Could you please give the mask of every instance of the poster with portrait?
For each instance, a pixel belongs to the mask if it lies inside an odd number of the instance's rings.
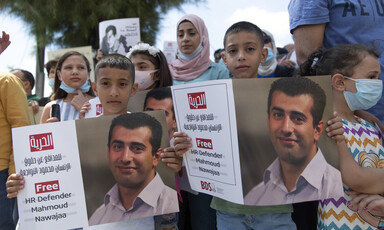
[[[82,47],[76,47],[61,49],[52,51],[48,51],[48,58],[49,60],[58,59],[64,54],[67,52],[72,51],[76,51],[84,55],[88,60],[89,61],[91,70],[90,75],[91,81],[95,82],[93,81],[95,80],[94,75],[94,65],[92,47],[90,46],[84,46]]]
[[[164,41],[163,50],[163,52],[166,58],[168,63],[169,63],[175,60],[176,58],[178,46],[176,41]]]
[[[131,127],[128,120],[134,120],[137,125],[148,121],[157,127],[153,139],[162,149],[170,145],[163,111],[152,111],[145,115],[137,113],[125,114],[112,130],[110,140],[108,134],[114,116],[110,116],[38,125],[13,129],[14,149],[16,172],[22,174],[25,179],[25,187],[18,195],[20,223],[20,229],[75,229],[95,225],[132,220],[133,226],[144,226],[154,224],[154,216],[178,212],[178,203],[173,170],[168,167],[158,158],[160,152],[152,150],[148,125],[141,129],[132,128],[132,130],[144,130],[140,140],[128,140],[128,138],[141,136],[137,133],[130,135],[126,134],[131,130],[122,126]],[[143,199],[147,202],[157,203],[156,211],[146,209],[139,205],[141,201],[136,202],[133,209],[126,208],[126,218],[118,219],[107,219],[111,216],[96,215],[91,222],[91,218],[96,210],[104,205],[105,197],[114,187],[123,189],[127,187],[140,192],[138,199]],[[125,145],[127,152],[123,161],[118,157]],[[121,206],[130,196],[122,194]],[[139,186],[146,183],[145,187]],[[122,133],[116,134],[117,130]],[[132,157],[134,152],[136,157]]]
[[[117,53],[121,54],[125,56],[129,51],[131,47],[141,40],[140,33],[140,27],[139,18],[121,18],[123,19],[118,19],[103,21],[99,23],[99,31],[100,49],[104,55],[108,54]]]
[[[192,136],[193,149],[185,157],[189,179],[193,190],[206,193],[236,203],[250,205],[275,205],[323,199],[331,197],[340,197],[343,193],[340,173],[337,169],[338,165],[337,150],[335,145],[325,132],[326,123],[332,116],[332,93],[330,77],[311,77],[309,82],[295,82],[294,79],[279,80],[276,85],[287,85],[282,90],[272,91],[271,98],[272,105],[268,108],[268,99],[271,86],[277,79],[241,79],[213,81],[177,86],[172,86],[174,98],[175,113],[180,131],[186,132]],[[207,166],[207,162],[214,162],[202,154],[193,154],[206,151],[198,141],[198,135],[206,134],[205,139],[212,140],[220,135],[213,132],[206,132],[198,130],[210,126],[209,122],[200,120],[195,122],[196,130],[191,129],[194,125],[191,121],[191,117],[205,113],[212,104],[222,109],[214,111],[222,118],[224,114],[223,110],[233,111],[224,124],[236,123],[236,130],[231,129],[231,134],[237,137],[242,195],[242,200],[225,197],[216,192],[221,185],[216,181],[218,176],[214,176],[207,171],[203,177],[195,172],[205,173],[200,168]],[[286,163],[288,159],[297,159],[291,165],[300,165],[299,176],[290,180],[301,184],[295,184],[293,189],[283,182],[288,177],[285,171],[273,170]],[[318,98],[326,104],[321,115],[315,115],[322,119],[315,123],[310,109],[313,104],[318,104]],[[224,158],[232,157],[238,153],[229,148],[220,152]],[[233,94],[223,94],[217,86],[222,84],[233,90]],[[318,94],[312,95],[304,89],[315,87]],[[207,189],[206,183],[214,183],[216,191]],[[198,94],[206,93],[203,101],[193,97]],[[220,146],[228,145],[228,140],[219,139]],[[304,99],[309,103],[307,107],[299,107],[303,104],[299,99]],[[211,153],[218,153],[216,146],[212,143]],[[233,107],[229,107],[228,98],[233,98],[234,102]],[[200,104],[200,111],[193,108],[194,103]],[[209,169],[214,170],[218,168],[213,164],[209,164]],[[222,125],[222,130],[229,129],[230,125]],[[289,88],[287,95],[281,93],[285,88]],[[290,130],[281,129],[285,123]],[[322,165],[318,171],[314,165]],[[288,103],[287,99],[292,99],[294,103]],[[220,163],[221,168],[229,165]],[[229,170],[222,170],[226,173],[233,173]],[[273,193],[279,189],[281,193]],[[204,157],[203,161],[196,159]],[[271,184],[273,186],[261,186]]]

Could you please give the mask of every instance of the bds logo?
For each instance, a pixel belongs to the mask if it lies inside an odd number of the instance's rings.
[[[212,192],[216,192],[216,189],[214,183],[202,181],[200,181],[201,183],[201,187],[204,191],[205,190]]]

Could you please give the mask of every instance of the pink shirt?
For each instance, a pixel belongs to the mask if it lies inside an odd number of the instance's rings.
[[[164,214],[177,212],[179,211],[176,191],[165,185],[161,179],[158,173],[157,173],[153,180],[147,185],[134,201],[132,206],[128,211],[124,208],[119,198],[119,190],[117,184],[112,187],[105,196],[104,202],[93,214],[89,220],[89,225],[94,225],[120,221]]]
[[[244,200],[245,205],[274,205],[294,203],[307,201],[324,199],[334,197],[339,197],[343,196],[343,191],[341,175],[339,171],[327,163],[320,149],[318,151],[311,161],[304,170],[297,180],[295,188],[291,191],[289,193],[283,181],[280,163],[278,158],[268,167],[264,174],[264,181],[255,186],[246,196]]]

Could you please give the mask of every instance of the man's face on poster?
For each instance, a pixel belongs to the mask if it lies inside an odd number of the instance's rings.
[[[312,96],[308,94],[304,94],[291,97],[280,91],[275,91],[272,95],[271,105],[269,109],[268,126],[270,138],[280,160],[292,165],[304,165],[308,164],[317,151],[317,143],[323,129],[323,122],[321,121],[313,128],[313,117],[311,114],[311,109],[314,103]]]
[[[153,156],[150,140],[152,133],[150,127],[141,127],[133,129],[128,129],[122,126],[115,126],[112,135],[108,152],[108,158],[110,169],[118,185],[121,186],[132,189],[140,189],[144,187],[152,180],[155,175],[155,168],[159,162],[160,148]]]
[[[165,111],[167,126],[168,132],[171,138],[172,135],[177,126],[176,119],[175,121],[173,110],[173,103],[172,98],[167,98],[160,100],[154,99],[156,98],[149,97],[146,102],[145,108],[144,110],[146,111],[163,110]]]

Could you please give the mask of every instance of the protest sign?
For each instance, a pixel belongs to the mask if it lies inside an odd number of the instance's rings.
[[[140,27],[139,18],[125,18],[121,19],[118,19],[103,21],[99,23],[99,29],[100,49],[104,55],[115,53],[121,54],[125,56],[129,51],[131,47],[141,40],[140,37]]]
[[[20,229],[63,229],[86,228],[88,224],[88,219],[94,214],[96,209],[103,204],[105,195],[114,185],[118,185],[121,177],[116,178],[116,173],[113,173],[114,169],[110,163],[111,150],[107,147],[109,138],[108,134],[113,116],[103,116],[103,117],[53,123],[17,128],[13,129],[14,150],[16,171],[24,176],[26,182],[25,187],[18,195],[20,223]],[[177,212],[178,205],[173,171],[159,160],[156,167],[157,174],[167,187],[164,187],[168,194],[168,198],[159,197],[159,202],[166,202],[167,206],[163,208],[158,207],[157,211],[152,213],[149,211],[145,212],[139,207],[130,212],[124,220],[132,219]],[[161,148],[169,146],[169,141],[164,111],[154,111],[147,113],[159,122],[162,128],[161,136],[157,135],[155,139],[161,138]],[[121,220],[111,219],[99,221],[97,214],[91,225],[109,223]],[[143,163],[139,164],[135,162],[137,169],[143,174]],[[142,118],[142,114],[123,114],[132,118],[135,115]],[[160,189],[154,189],[147,192],[159,194]],[[134,171],[133,169],[124,169],[122,173]],[[136,209],[142,210],[135,213]],[[129,181],[130,177],[125,177]],[[149,153],[151,157],[153,153]]]
[[[332,116],[332,90],[329,77],[313,77],[311,82],[317,83],[326,96],[326,104],[322,119],[321,128],[317,129],[312,123],[304,122],[308,130],[315,130],[312,134],[310,133],[303,134],[297,131],[285,135],[290,136],[282,144],[283,148],[278,148],[280,143],[276,143],[276,136],[273,130],[273,123],[268,115],[268,97],[271,85],[276,79],[246,79],[220,80],[182,85],[172,87],[175,111],[179,130],[185,132],[192,137],[193,149],[184,157],[190,183],[193,190],[206,193],[236,203],[250,205],[274,205],[324,199],[333,196],[337,197],[343,195],[340,172],[336,169],[338,165],[336,145],[325,134],[326,123]],[[303,152],[303,136],[312,140],[307,143],[314,143],[312,149],[321,150],[320,154],[312,151],[308,161],[317,160],[311,164],[306,163],[304,168],[317,178],[321,179],[326,186],[318,186],[318,191],[305,193],[310,186],[297,187],[296,190],[289,190],[284,183],[280,186],[284,191],[277,195],[268,192],[264,192],[268,198],[258,199],[260,195],[255,195],[254,191],[257,186],[268,182],[265,172],[274,161],[282,162],[281,154],[288,148],[295,149],[294,153]],[[225,188],[223,181],[217,180],[231,177],[225,174],[232,174],[232,178],[238,178],[237,171],[230,170],[232,165],[241,168],[240,176],[241,180],[240,188],[236,188],[242,194],[230,195],[233,188]],[[221,124],[221,133],[230,132],[230,135],[236,136],[237,142],[231,142],[213,131],[213,121],[218,121],[217,117],[225,119]],[[315,171],[312,167],[305,167],[309,165],[314,165],[324,155],[326,161],[322,161],[323,168],[331,172],[331,181],[327,177],[327,173]],[[214,115],[212,120],[196,119],[197,116],[209,109],[214,108],[210,113]],[[213,161],[212,153],[220,153],[224,159],[236,159],[230,162]],[[226,85],[229,89],[224,94],[217,85]],[[294,115],[303,108],[298,106],[303,103],[295,103]],[[282,115],[292,118],[289,114],[293,111],[282,109]],[[302,90],[304,95],[310,98],[319,98],[320,94],[311,97],[309,93]],[[218,176],[210,173],[214,172],[220,172],[218,164],[225,173]],[[329,187],[333,188],[331,193],[320,192]],[[306,121],[312,120],[312,114],[308,112]],[[217,144],[206,140],[213,140],[220,137]],[[227,146],[220,151],[216,146]],[[321,135],[318,140],[313,133],[317,133]],[[275,174],[278,178],[282,176],[283,172]],[[238,150],[232,148],[228,145],[238,146]],[[211,189],[210,183],[214,183],[215,189]],[[299,174],[303,179],[306,174]],[[304,181],[311,181],[307,176]],[[292,98],[286,95],[283,99]],[[307,194],[317,194],[316,197]],[[203,133],[205,137],[198,137]],[[210,153],[205,154],[207,148]],[[222,189],[220,194],[217,188]],[[228,102],[234,100],[233,104]]]

